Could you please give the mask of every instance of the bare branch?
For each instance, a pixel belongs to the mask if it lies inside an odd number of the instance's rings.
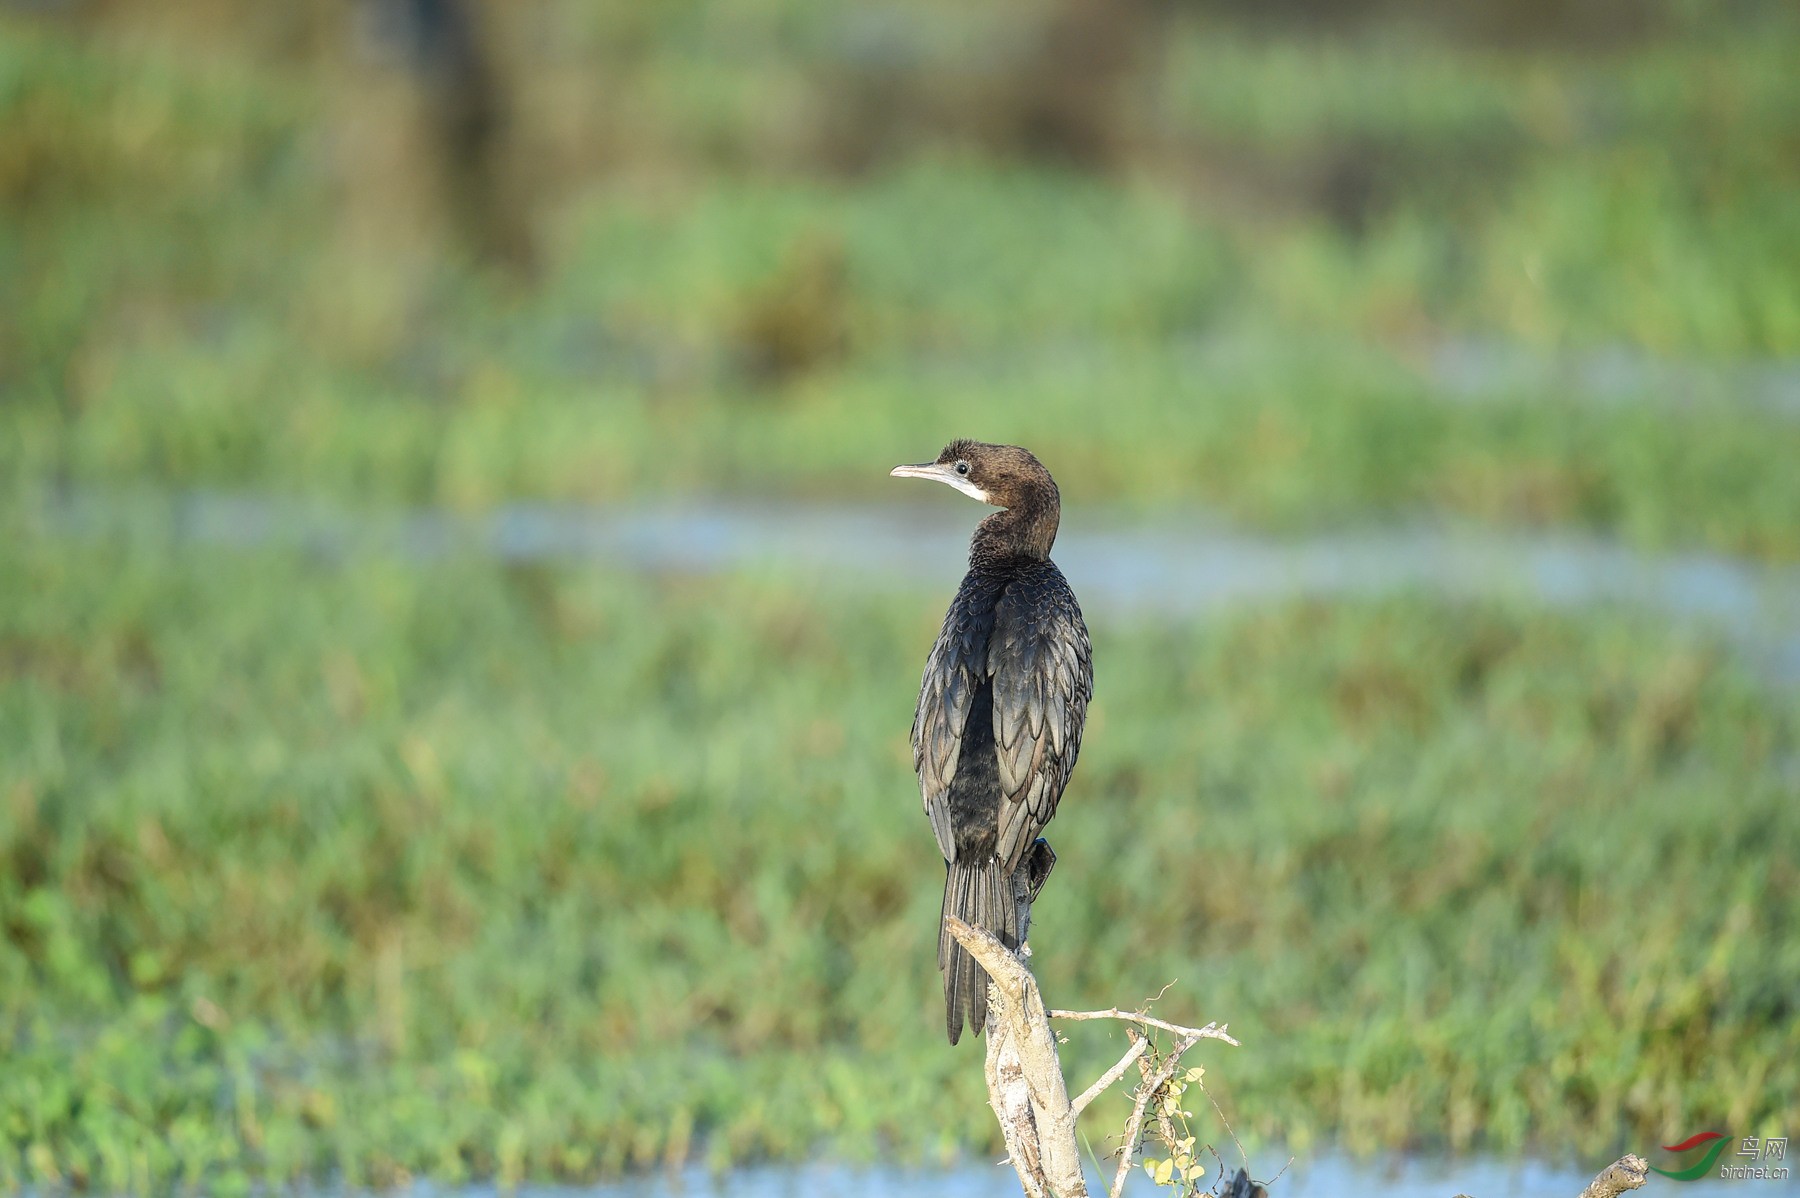
[[[944,925],[989,974],[988,1073],[990,1095],[1017,1172],[1028,1193],[1041,1189],[1060,1198],[1088,1198],[1075,1135],[1075,1121],[1049,1023],[1034,977],[1016,955],[990,933],[951,916]]]
[[[1025,986],[1032,981],[1029,972],[1015,954],[989,931],[971,925],[953,916],[947,916],[943,923],[951,933],[987,972],[990,978],[1006,992],[1007,997],[1016,1001],[1023,995]]]
[[[1578,1198],[1614,1198],[1626,1191],[1642,1187],[1647,1182],[1648,1166],[1644,1159],[1635,1155],[1628,1154],[1600,1173]]]
[[[1104,1010],[1086,1011],[1052,1010],[1046,1013],[1052,1020],[1079,1021],[1106,1019],[1117,1019],[1167,1031],[1180,1036],[1197,1039],[1216,1039],[1235,1046],[1240,1046],[1238,1041],[1228,1034],[1228,1024],[1209,1023],[1204,1028],[1192,1028],[1155,1018],[1139,1012],[1126,1012],[1115,1007]]]
[[[1073,1100],[1071,1105],[1073,1113],[1077,1115],[1121,1078],[1132,1063],[1140,1058],[1149,1046],[1148,1038],[1136,1037],[1134,1042],[1121,1059],[1084,1092]]]
[[[1027,1198],[1088,1198],[1074,1131],[1077,1116],[1135,1065],[1143,1079],[1136,1090],[1109,1198],[1121,1198],[1144,1133],[1148,1110],[1180,1070],[1182,1056],[1205,1038],[1239,1046],[1224,1024],[1189,1027],[1118,1007],[1093,1011],[1046,1010],[1034,977],[1022,958],[990,933],[951,917],[945,926],[990,976],[987,1072],[990,1099]],[[1118,1020],[1137,1026],[1127,1030],[1132,1042],[1122,1058],[1073,1101],[1069,1100],[1049,1020],[1071,1021]],[[1649,1168],[1643,1159],[1629,1154],[1600,1173],[1578,1198],[1614,1198],[1645,1185]],[[1149,1058],[1151,1043],[1137,1028],[1165,1030],[1178,1040],[1161,1058]],[[1163,1137],[1174,1146],[1175,1133],[1162,1111],[1157,1112]],[[1240,1171],[1239,1184],[1258,1194],[1266,1192]],[[1237,1137],[1220,1110],[1218,1114],[1235,1143]],[[1201,1089],[1218,1112],[1218,1104],[1202,1084]]]
[[[1009,1160],[1020,1180],[1027,1198],[1048,1198],[1050,1185],[1043,1168],[1039,1135],[1033,1111],[1029,1083],[1025,1078],[1018,1054],[1011,1046],[1011,1037],[999,1029],[1000,1019],[996,1017],[994,1030],[990,1035],[986,1072],[991,1106],[1000,1125]]]
[[[1181,1056],[1204,1038],[1238,1045],[1221,1024],[1192,1029],[1139,1013],[1114,1009],[1094,1012],[1047,1012],[1035,979],[1023,958],[1028,949],[1015,953],[990,932],[953,917],[945,919],[945,928],[990,976],[986,1075],[990,1100],[1008,1148],[1009,1158],[1029,1198],[1088,1198],[1076,1135],[1077,1116],[1136,1064],[1146,1077],[1136,1095],[1112,1195],[1118,1198],[1136,1153],[1148,1105],[1175,1075]],[[1128,1030],[1133,1043],[1121,1059],[1072,1103],[1058,1058],[1057,1038],[1050,1025],[1051,1015],[1072,1020],[1113,1019],[1173,1033],[1178,1042],[1153,1072],[1145,1057],[1152,1050],[1147,1034],[1134,1027]],[[1023,906],[1028,903],[1023,872],[1015,876],[1015,899]]]

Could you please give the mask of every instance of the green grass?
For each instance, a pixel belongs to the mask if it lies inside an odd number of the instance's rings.
[[[918,669],[945,597],[818,593],[779,579],[647,579],[587,570],[213,552],[157,540],[67,542],[34,522],[31,502],[59,483],[126,493],[219,487],[471,510],[519,497],[611,502],[652,494],[888,496],[883,471],[962,434],[1028,443],[1054,468],[1071,508],[1206,505],[1250,529],[1323,529],[1420,516],[1596,532],[1645,548],[1800,561],[1800,421],[1745,392],[1757,369],[1800,357],[1800,25],[1787,4],[1655,8],[1643,39],[1486,45],[1435,19],[1354,21],[1329,38],[1188,9],[1123,82],[1102,170],[1033,150],[1023,117],[1062,77],[1028,67],[1048,7],[914,5],[877,71],[855,67],[866,29],[814,0],[552,6],[496,42],[537,270],[509,275],[458,241],[390,72],[345,50],[325,10],[162,5],[156,17],[0,18],[0,1124],[0,1184],[241,1191],[257,1180],[598,1176],[696,1154],[716,1163],[825,1153],[938,1159],[993,1145],[971,1050],[943,1047],[932,953],[939,881],[903,744]],[[1098,697],[1076,786],[1054,828],[1063,863],[1039,909],[1038,967],[1056,1003],[1134,1002],[1176,977],[1165,1014],[1229,1020],[1246,1045],[1205,1059],[1240,1132],[1283,1143],[1618,1152],[1707,1125],[1777,1135],[1799,1123],[1794,995],[1800,992],[1800,709],[1716,645],[1622,616],[1409,600],[1275,607],[1173,628],[1097,626]],[[1603,398],[1566,370],[1456,400],[1432,374],[1432,347],[1465,340],[1546,355],[1638,354],[1652,368]],[[1118,1046],[1078,1034],[1071,1063],[1091,1072]]]
[[[351,1183],[413,1175],[593,1176],[697,1152],[715,1162],[822,1152],[935,1157],[992,1144],[973,1050],[944,1046],[932,949],[941,870],[918,808],[905,740],[916,675],[943,597],[804,592],[752,580],[630,580],[595,571],[223,554],[170,545],[57,542],[15,511],[0,546],[0,782],[1,1180],[153,1188],[177,1179],[225,1189],[330,1169]],[[1063,859],[1037,914],[1038,970],[1055,1003],[1133,1002],[1178,979],[1159,1009],[1174,1018],[1229,1020],[1245,1047],[1203,1054],[1239,1130],[1267,1141],[1611,1152],[1703,1123],[1774,1132],[1795,1122],[1800,830],[1791,777],[1800,731],[1793,696],[1765,694],[1719,651],[1619,618],[1401,602],[1285,607],[1196,627],[1096,627],[1097,697],[1077,779],[1052,830]],[[1077,1032],[1072,1067],[1092,1071],[1116,1045]]]

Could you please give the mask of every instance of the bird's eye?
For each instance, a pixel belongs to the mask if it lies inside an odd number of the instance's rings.
[[[959,475],[968,475],[970,470],[969,463],[965,460],[959,460],[955,465],[955,469]]]

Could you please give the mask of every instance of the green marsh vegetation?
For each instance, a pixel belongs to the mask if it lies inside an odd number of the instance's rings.
[[[825,1151],[937,1156],[988,1138],[979,1069],[933,1042],[935,865],[919,841],[904,734],[919,649],[936,630],[931,597],[810,592],[749,580],[642,580],[579,569],[418,566],[46,539],[14,520],[4,548],[6,687],[0,693],[5,835],[4,1082],[11,1177],[85,1179],[102,1186],[331,1168],[366,1182],[412,1174],[590,1175],[701,1151],[716,1160]],[[1703,1112],[1740,1127],[1792,1119],[1800,832],[1792,801],[1797,712],[1714,650],[1621,620],[1397,602],[1289,607],[1189,628],[1097,627],[1106,669],[1077,791],[1054,826],[1065,857],[1040,909],[1038,968],[1047,992],[1074,1006],[1133,1000],[1180,978],[1162,1010],[1229,1020],[1246,1047],[1208,1063],[1241,1131],[1301,1143],[1577,1148],[1594,1153]],[[1080,1069],[1108,1049],[1076,1036]]]
[[[1031,45],[1030,5],[982,20],[936,5],[883,39],[799,3],[560,10],[553,28],[519,31],[513,120],[536,266],[496,279],[435,219],[430,155],[402,153],[416,124],[382,75],[299,15],[211,31],[45,25],[9,18],[0,58],[0,118],[5,124],[0,441],[20,474],[260,487],[477,505],[512,496],[605,500],[646,491],[872,493],[893,444],[977,410],[991,436],[1034,441],[1070,482],[1111,499],[1205,502],[1254,527],[1293,528],[1430,508],[1501,524],[1579,525],[1648,545],[1800,557],[1800,423],[1744,400],[1729,367],[1800,353],[1799,166],[1791,7],[1750,5],[1735,23],[1676,13],[1620,45],[1495,47],[1404,23],[1302,37],[1180,11],[1118,87],[1113,148],[1047,118],[1049,147],[1006,131],[1033,102],[1016,65],[983,86],[978,46]],[[1677,394],[1588,403],[1577,377],[1450,402],[1427,368],[1433,346],[1493,339],[1547,354],[1630,352],[1699,364],[1700,378]],[[886,123],[843,132],[848,72],[873,36],[898,97],[933,83],[965,124],[871,101]],[[843,139],[892,148],[874,162],[842,160]]]
[[[978,1069],[936,1043],[935,868],[903,744],[919,665],[943,596],[818,589],[773,577],[647,579],[591,567],[408,562],[69,537],[35,515],[44,488],[229,488],[475,509],[512,497],[606,502],[654,494],[888,498],[884,469],[963,432],[1032,444],[1075,504],[1201,505],[1270,532],[1427,516],[1601,533],[1646,549],[1800,558],[1800,417],[1745,397],[1740,374],[1800,352],[1800,26],[1788,5],[1746,6],[1727,22],[1676,5],[1619,34],[1450,27],[1380,7],[1319,34],[1207,6],[1166,15],[1083,106],[1059,113],[1054,29],[1081,29],[1084,6],[922,6],[895,26],[862,27],[796,2],[545,7],[550,26],[499,30],[495,69],[510,82],[504,229],[468,230],[438,202],[395,71],[349,54],[330,10],[223,23],[206,3],[168,5],[164,21],[0,19],[0,1185],[231,1188],[329,1170],[352,1182],[606,1174],[694,1154],[715,1162],[830,1152],[935,1159],[988,1145]],[[1614,1154],[1709,1120],[1750,1135],[1797,1125],[1800,705],[1728,650],[1636,617],[1415,599],[1292,603],[1187,625],[1097,624],[1098,697],[1081,769],[1052,836],[1065,856],[1040,908],[1038,971],[1059,1004],[1130,1002],[1174,979],[1172,1015],[1228,1019],[1246,1047],[1207,1064],[1238,1129],[1267,1142]],[[1431,369],[1436,346],[1493,342],[1552,357],[1628,352],[1697,382],[1592,401],[1578,371],[1453,401]]]

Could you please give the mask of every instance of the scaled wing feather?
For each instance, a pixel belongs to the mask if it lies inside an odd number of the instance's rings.
[[[915,770],[919,779],[924,807],[945,861],[955,861],[956,853],[948,796],[960,757],[962,736],[978,681],[976,672],[985,668],[985,643],[978,645],[967,635],[956,635],[951,631],[963,625],[960,594],[946,615],[944,634],[940,636],[926,664],[912,730]]]
[[[1052,817],[1074,766],[1092,686],[1091,653],[1087,631],[1075,598],[1060,573],[1046,563],[1048,576],[1013,583],[998,603],[993,634],[989,640],[986,669],[993,679],[995,740],[1003,791],[997,852],[1010,873]]]

